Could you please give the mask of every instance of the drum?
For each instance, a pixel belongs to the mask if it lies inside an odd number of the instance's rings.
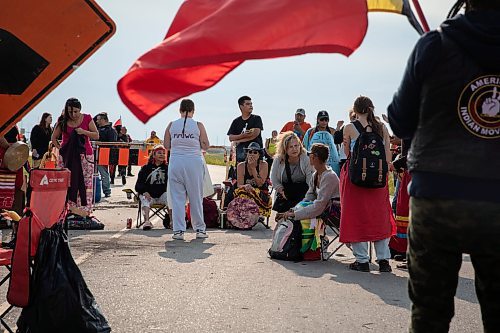
[[[236,198],[229,203],[227,210],[227,218],[230,224],[234,227],[238,229],[250,229],[254,227],[258,222],[259,218],[259,208],[257,204],[253,201],[247,198]]]
[[[5,152],[3,160],[3,164],[8,170],[15,171],[21,168],[25,164],[28,159],[29,155],[29,146],[25,143],[19,141],[10,145],[10,146]]]

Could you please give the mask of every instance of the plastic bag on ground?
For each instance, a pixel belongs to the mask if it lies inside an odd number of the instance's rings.
[[[60,225],[56,225],[53,229],[46,229],[42,231],[38,250],[35,259],[32,281],[32,292],[29,306],[23,309],[17,323],[18,333],[39,333],[43,332],[60,333],[106,333],[111,331],[110,326],[96,303],[92,294],[88,288],[78,267],[74,261]]]

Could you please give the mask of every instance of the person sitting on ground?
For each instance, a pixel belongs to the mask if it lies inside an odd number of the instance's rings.
[[[290,131],[294,132],[299,138],[301,141],[304,137],[304,135],[307,130],[311,128],[311,124],[307,122],[305,122],[306,115],[305,114],[305,110],[302,108],[298,108],[295,113],[295,117],[294,121],[290,121],[285,124],[280,133],[284,133]]]
[[[312,166],[309,161],[305,149],[302,145],[298,136],[293,132],[289,131],[281,134],[277,145],[278,147],[271,170],[271,180],[276,193],[273,209],[279,213],[284,213],[301,201],[307,192],[312,175],[314,171]]]
[[[307,153],[310,165],[314,167],[315,171],[312,176],[309,182],[309,188],[304,198],[304,202],[309,202],[309,205],[297,205],[292,209],[284,213],[277,214],[276,219],[284,218],[287,219],[289,218],[297,220],[311,219],[315,218],[325,211],[332,198],[339,198],[339,179],[335,172],[327,165],[329,154],[329,147],[320,143],[312,144],[311,150]]]
[[[237,165],[237,188],[235,191],[235,197],[245,197],[254,201],[259,207],[259,215],[265,217],[269,217],[271,214],[272,201],[268,193],[268,163],[262,160],[263,156],[263,150],[258,143],[253,142],[245,149],[247,153],[245,161],[241,162]]]
[[[140,199],[145,222],[143,226],[143,230],[149,230],[153,228],[153,225],[149,219],[150,206],[153,204],[158,204],[167,205],[167,179],[168,171],[166,161],[166,151],[164,145],[155,145],[151,153],[147,164],[140,169],[135,187]]]

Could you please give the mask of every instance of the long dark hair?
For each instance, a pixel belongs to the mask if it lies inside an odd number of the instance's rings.
[[[353,108],[354,112],[360,114],[367,114],[367,119],[369,124],[372,128],[372,131],[378,134],[383,137],[383,126],[381,122],[375,117],[374,112],[374,106],[370,98],[364,96],[360,96],[355,100]]]
[[[47,132],[50,132],[52,128],[51,127],[49,124],[47,127],[46,120],[52,114],[48,113],[43,113],[40,121],[39,126]]]
[[[58,120],[58,125],[62,127],[61,128],[63,132],[66,132],[67,128],[67,123],[70,118],[69,113],[69,108],[72,107],[77,108],[81,110],[81,105],[80,101],[76,98],[70,98],[66,101],[64,109],[64,114],[59,117]]]

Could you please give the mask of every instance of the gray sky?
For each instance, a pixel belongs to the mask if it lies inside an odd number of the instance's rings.
[[[300,107],[306,109],[306,121],[313,123],[319,110],[328,110],[333,127],[338,119],[347,120],[347,112],[356,97],[362,94],[371,97],[376,107],[376,114],[384,113],[401,80],[408,56],[419,37],[404,16],[384,13],[370,13],[367,35],[361,46],[349,58],[336,54],[314,54],[268,60],[254,60],[245,62],[215,86],[203,92],[189,96],[196,104],[195,118],[205,124],[212,145],[228,144],[226,133],[232,120],[240,114],[237,105],[237,98],[247,94],[253,99],[254,113],[262,117],[264,125],[263,137],[268,137],[273,129],[280,130],[284,123],[293,119],[295,110]],[[145,139],[151,130],[156,130],[162,139],[167,123],[178,118],[178,101],[165,109],[144,125],[123,105],[117,93],[116,84],[137,58],[162,40],[182,0],[96,0],[99,4],[116,23],[117,29],[115,35],[28,114],[19,125],[29,131],[39,120],[43,112],[51,112],[57,119],[67,98],[76,97],[80,99],[84,113],[96,114],[106,110],[113,122],[120,117],[133,139]],[[455,0],[419,0],[432,29],[435,29],[444,19]]]

